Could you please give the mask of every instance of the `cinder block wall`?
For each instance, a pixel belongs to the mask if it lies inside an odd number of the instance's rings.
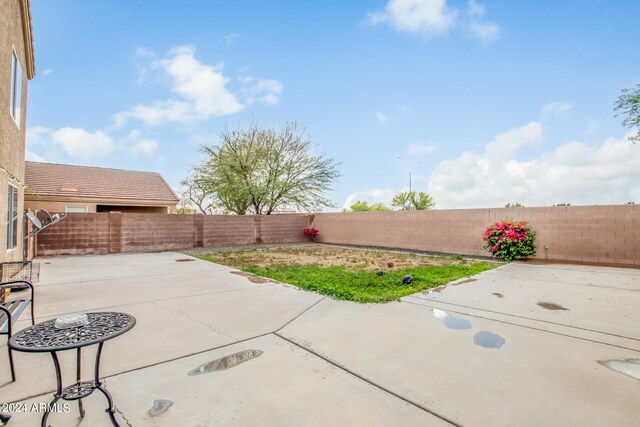
[[[537,232],[538,259],[640,266],[640,206],[622,205],[618,206],[595,206],[498,209],[470,209],[394,212],[324,213],[313,215],[227,216],[100,213],[88,214],[69,214],[67,218],[39,234],[37,244],[37,256],[158,251],[202,247],[246,245],[257,243],[289,243],[306,241],[301,230],[310,224],[320,230],[320,242],[340,244],[395,248],[465,255],[488,255],[482,248],[482,233],[487,226],[506,217],[528,221]]]
[[[109,213],[110,217],[114,219],[120,217],[119,235],[115,226],[111,225],[111,242],[120,242],[119,251],[112,246],[112,253],[118,252],[149,252],[189,248],[194,247],[194,221],[193,216],[183,215],[151,214],[141,214],[137,213],[125,214]]]
[[[110,213],[95,213],[93,214],[68,214],[67,218],[42,231],[37,237],[36,250],[36,256],[49,255],[103,254],[109,253],[110,241]]]
[[[537,232],[537,258],[541,259],[640,266],[640,206],[630,205],[592,206],[525,208],[469,209],[396,212],[328,213],[315,214],[311,225],[320,230],[319,242],[407,249],[454,254],[477,255],[488,255],[482,248],[482,234],[487,226],[506,217],[528,221]]]
[[[246,245],[258,243],[290,243],[307,241],[302,232],[303,228],[309,226],[310,215],[274,215],[266,216],[188,215],[105,213],[89,213],[87,214],[67,214],[67,218],[44,230],[38,235],[36,256],[138,252],[147,252],[206,247]]]

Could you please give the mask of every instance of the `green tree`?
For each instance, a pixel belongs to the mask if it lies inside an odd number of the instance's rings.
[[[628,205],[635,205],[635,202],[633,201],[629,201],[625,203]]]
[[[640,128],[640,86],[640,84],[633,89],[622,89],[621,93],[614,106],[614,111],[617,112],[616,117],[623,116],[622,125],[630,129],[636,128]],[[634,143],[640,141],[640,130],[636,134],[629,137],[628,140]]]
[[[195,206],[200,213],[205,214],[213,214],[216,210],[218,206],[208,179],[200,175],[197,169],[193,169],[190,176],[181,181],[181,184],[185,189],[181,198],[181,204],[185,207],[191,205]]]
[[[505,208],[515,208],[524,207],[526,206],[518,202],[515,203],[507,203],[505,204]]]
[[[360,212],[369,211],[370,209],[368,202],[364,201],[357,201],[357,202],[350,206],[350,210],[354,212]]]
[[[401,192],[394,196],[392,200],[392,206],[401,210],[429,210],[435,208],[435,203],[432,198],[427,193],[411,191],[412,192]]]
[[[268,215],[279,209],[307,211],[319,211],[334,204],[325,196],[340,175],[338,162],[331,158],[313,153],[314,146],[306,131],[298,127],[295,122],[288,122],[279,129],[261,128],[254,124],[249,127],[223,131],[219,144],[201,147],[206,159],[201,164],[193,168],[189,176],[182,183],[188,190],[184,193],[204,214],[215,210],[242,215],[249,213]]]
[[[352,212],[376,211],[387,211],[391,210],[388,207],[381,203],[369,205],[367,201],[358,201],[349,207]]]

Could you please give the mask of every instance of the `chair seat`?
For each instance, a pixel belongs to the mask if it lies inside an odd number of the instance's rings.
[[[20,315],[25,309],[31,301],[31,299],[18,299],[14,300],[0,304],[0,305],[8,310],[11,315],[11,319],[13,324],[18,319]],[[8,321],[6,313],[4,311],[0,311],[0,334],[8,334]]]

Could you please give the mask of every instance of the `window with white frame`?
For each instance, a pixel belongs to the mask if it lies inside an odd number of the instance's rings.
[[[10,106],[10,112],[19,129],[20,126],[21,116],[22,86],[22,69],[14,48],[12,52],[11,77]]]
[[[7,250],[15,249],[17,246],[18,234],[18,188],[11,184],[8,185],[7,212]]]
[[[80,207],[66,206],[65,210],[67,214],[68,213],[86,213],[88,212],[88,208],[86,207]]]

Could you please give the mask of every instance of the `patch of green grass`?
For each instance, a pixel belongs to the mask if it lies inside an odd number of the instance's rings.
[[[428,265],[387,270],[384,275],[378,276],[375,271],[369,271],[362,269],[347,268],[341,265],[328,266],[291,264],[276,264],[264,267],[245,263],[230,265],[229,260],[214,254],[197,254],[200,259],[228,265],[250,273],[269,278],[338,299],[366,303],[378,303],[396,300],[404,296],[448,283],[455,280],[482,272],[496,267],[498,265],[486,262],[470,263],[462,263],[443,265]],[[409,274],[415,278],[412,284],[402,285],[402,277]]]

